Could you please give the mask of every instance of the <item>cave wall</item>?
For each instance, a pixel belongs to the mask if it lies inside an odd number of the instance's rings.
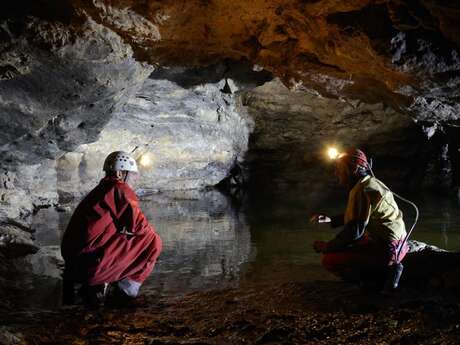
[[[202,70],[202,84],[217,84],[226,77],[233,64],[243,60],[256,71],[268,71],[293,91],[317,96],[391,108],[405,122],[408,116],[431,132],[450,133],[447,129],[456,126],[458,115],[459,65],[458,46],[460,39],[454,18],[460,11],[458,4],[429,1],[359,0],[345,3],[331,0],[313,1],[276,0],[268,1],[232,1],[145,2],[137,0],[110,1],[50,0],[32,1],[22,0],[2,5],[0,64],[1,123],[6,133],[1,140],[2,165],[18,187],[32,195],[32,203],[37,205],[58,199],[54,187],[45,195],[36,187],[45,184],[61,185],[60,189],[70,188],[68,181],[83,181],[65,170],[78,164],[83,180],[100,158],[79,157],[86,149],[96,152],[95,146],[81,147],[96,141],[103,146],[116,124],[116,117],[121,118],[136,94],[144,86],[149,75],[159,69],[184,66],[188,69],[208,66],[229,60],[219,78],[209,81],[210,70]],[[228,168],[231,158],[218,158],[215,165],[224,160],[223,168],[208,168],[209,181],[192,182],[196,170],[186,168],[182,187],[166,180],[174,178],[166,174],[152,176],[157,182],[152,189],[201,187],[214,184]],[[119,140],[120,145],[136,146],[158,134],[153,133],[136,140]],[[222,112],[230,113],[224,96],[217,96],[223,99],[215,104]],[[198,92],[198,84],[181,87]],[[450,151],[455,153],[456,147],[449,138]],[[56,164],[65,171],[56,175]],[[159,111],[160,105],[144,110]],[[54,161],[69,152],[59,164]],[[105,127],[105,139],[98,139]],[[187,73],[176,72],[184,78]]]
[[[133,47],[136,59],[154,64],[177,64],[204,65],[226,58],[237,60],[244,58],[278,76],[286,85],[317,90],[321,95],[348,97],[368,102],[384,100],[393,106],[412,109],[414,116],[431,119],[435,115],[434,122],[457,119],[457,96],[460,34],[455,19],[460,13],[460,7],[456,2],[381,0],[357,0],[345,2],[334,0],[310,1],[281,0],[233,1],[214,0],[210,1],[195,0],[184,2],[169,2],[131,0],[115,1],[92,1],[66,0],[64,4],[82,18],[90,17],[98,23],[114,31]],[[30,11],[38,11],[31,6]]]
[[[259,74],[264,80],[265,75],[237,62],[229,66],[227,62],[208,66],[203,71],[187,67],[161,67],[138,61],[134,57],[132,48],[114,31],[97,23],[89,17],[79,18],[76,23],[33,17],[6,18],[0,27],[2,35],[0,97],[0,120],[5,133],[0,144],[2,172],[0,190],[0,256],[9,260],[39,252],[31,259],[38,268],[42,262],[55,261],[56,255],[48,255],[41,244],[35,240],[37,234],[32,220],[40,209],[54,206],[85,194],[102,178],[102,163],[107,154],[115,150],[133,151],[136,159],[147,153],[152,155],[153,167],[141,168],[141,177],[138,186],[140,192],[192,189],[199,189],[216,184],[226,176],[235,162],[240,160],[246,149],[252,122],[241,107],[237,93],[239,89],[260,83]],[[8,267],[2,266],[2,272],[9,275]]]
[[[251,175],[250,186],[259,193],[289,194],[305,194],[328,190],[337,185],[333,165],[326,153],[330,145],[342,150],[352,146],[361,148],[373,159],[375,173],[384,178],[388,184],[399,188],[410,183],[420,183],[421,179],[414,179],[414,171],[422,165],[417,158],[427,142],[423,133],[408,114],[396,111],[383,103],[364,103],[356,99],[337,99],[318,97],[316,94],[290,90],[277,79],[244,93],[243,102],[255,123],[255,129],[251,139],[246,162],[250,167]],[[263,187],[269,185],[270,189]]]
[[[28,17],[21,20],[14,18],[3,20],[0,26],[1,35],[0,120],[3,135],[0,140],[2,183],[0,187],[2,232],[0,236],[1,256],[12,257],[36,252],[38,248],[34,245],[31,224],[33,213],[41,207],[58,202],[57,185],[57,158],[83,143],[95,140],[116,109],[124,103],[143,83],[154,68],[134,59],[131,47],[123,42],[119,36],[88,18],[75,30],[60,22],[47,22],[34,17]]]
[[[133,155],[139,162],[140,178],[136,186],[146,192],[153,192],[190,189],[199,189],[215,185],[226,177],[233,164],[241,160],[247,148],[249,134],[252,129],[252,121],[239,103],[240,99],[231,92],[222,92],[226,85],[232,84],[234,93],[238,89],[231,79],[223,79],[215,83],[207,83],[185,88],[170,80],[148,78],[141,89],[116,112],[101,132],[98,140],[89,144],[84,144],[60,157],[57,168],[58,176],[57,188],[62,198],[85,194],[103,175],[101,168],[104,160],[108,153],[114,150],[134,151]],[[152,162],[146,166],[140,164],[145,154]]]
[[[58,201],[57,189],[56,158],[85,142],[94,141],[115,110],[134,93],[153,70],[151,66],[136,61],[130,46],[124,43],[119,36],[88,18],[79,27],[76,33],[63,23],[42,21],[32,16],[21,21],[3,20],[1,27],[1,44],[0,119],[3,132],[0,145],[3,173],[8,182],[1,185],[3,210],[9,210],[5,216],[9,219],[17,218],[15,208],[21,210],[21,220],[28,222],[33,208]],[[22,195],[15,201],[14,195]]]

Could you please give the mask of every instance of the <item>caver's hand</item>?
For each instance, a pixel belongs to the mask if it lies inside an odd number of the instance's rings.
[[[326,251],[327,249],[327,242],[323,241],[315,241],[313,244],[313,249],[318,253],[322,253]]]
[[[326,215],[322,214],[315,214],[310,217],[310,222],[315,224],[318,223],[329,223],[331,222],[331,218]]]

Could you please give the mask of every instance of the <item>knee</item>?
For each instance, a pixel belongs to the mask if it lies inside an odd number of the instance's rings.
[[[154,237],[153,238],[150,242],[148,251],[150,256],[153,261],[157,261],[156,260],[162,251],[163,245],[162,241],[160,237],[157,233],[154,233]]]

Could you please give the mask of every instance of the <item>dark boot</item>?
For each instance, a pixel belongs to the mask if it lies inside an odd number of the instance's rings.
[[[94,285],[92,286],[83,284],[79,291],[80,296],[82,297],[83,303],[85,306],[91,309],[97,309],[103,306],[105,302],[108,284]]]
[[[116,282],[110,285],[107,295],[105,306],[111,308],[136,308],[145,306],[146,303],[143,297],[131,297],[126,294],[122,289],[121,290]]]
[[[75,304],[75,291],[74,282],[69,273],[67,269],[65,267],[63,274],[63,282],[62,289],[63,287],[62,296],[62,304],[65,305],[71,305]]]
[[[404,267],[401,263],[396,263],[388,267],[388,271],[387,278],[384,289],[385,293],[390,293],[394,291],[399,287],[399,283]]]

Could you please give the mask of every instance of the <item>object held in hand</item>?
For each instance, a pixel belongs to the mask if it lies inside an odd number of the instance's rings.
[[[331,222],[331,218],[325,215],[321,214],[315,214],[310,218],[310,222],[313,223],[329,223]]]

